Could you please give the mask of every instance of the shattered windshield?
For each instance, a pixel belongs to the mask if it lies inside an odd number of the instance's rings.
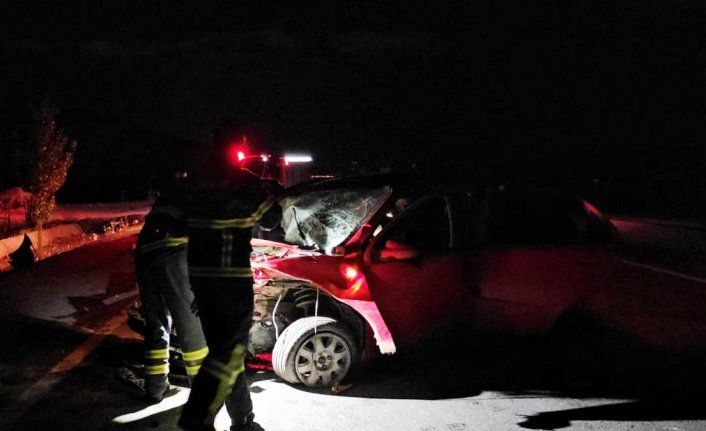
[[[285,242],[305,247],[315,247],[327,253],[344,241],[362,225],[382,203],[390,191],[387,186],[373,189],[359,188],[324,190],[316,191],[296,196],[284,198],[280,203],[283,211],[282,224],[285,234]]]

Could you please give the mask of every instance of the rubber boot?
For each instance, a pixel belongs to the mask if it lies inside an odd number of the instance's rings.
[[[235,423],[230,426],[230,431],[264,431],[264,428],[254,421],[254,413],[251,412],[241,423]]]
[[[170,388],[170,385],[167,376],[146,376],[145,381],[145,391],[146,393],[145,398],[150,401],[157,403],[161,402],[164,397],[168,392]]]

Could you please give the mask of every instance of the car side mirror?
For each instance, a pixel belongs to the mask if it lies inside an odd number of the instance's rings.
[[[382,261],[399,260],[412,260],[421,256],[421,253],[415,248],[407,244],[391,240],[386,241],[385,247],[380,250],[380,258]]]

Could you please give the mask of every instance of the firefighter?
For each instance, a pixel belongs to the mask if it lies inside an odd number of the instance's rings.
[[[188,430],[212,430],[215,417],[224,403],[232,422],[231,430],[262,430],[255,422],[244,363],[254,304],[252,271],[250,267],[251,239],[253,231],[264,225],[271,227],[278,226],[280,212],[267,182],[244,169],[228,166],[214,171],[214,175],[199,180],[186,192],[185,207],[188,218],[189,247],[188,252],[189,277],[210,351],[193,384],[190,396],[179,419],[179,426]]]
[[[153,402],[159,402],[169,389],[169,350],[172,325],[174,326],[185,364],[187,375],[190,381],[194,378],[208,352],[200,320],[191,310],[194,296],[189,284],[187,266],[187,234],[186,218],[164,196],[156,201],[138,237],[135,259],[138,282],[143,306],[142,310],[146,323],[146,331],[144,339],[145,381],[146,398]]]

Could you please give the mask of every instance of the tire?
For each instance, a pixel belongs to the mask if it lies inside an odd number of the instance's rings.
[[[287,327],[276,341],[272,354],[272,363],[275,373],[286,382],[293,384],[301,383],[306,386],[316,388],[329,387],[343,380],[356,366],[360,359],[359,349],[352,336],[348,327],[334,319],[327,317],[305,317],[297,320]]]

